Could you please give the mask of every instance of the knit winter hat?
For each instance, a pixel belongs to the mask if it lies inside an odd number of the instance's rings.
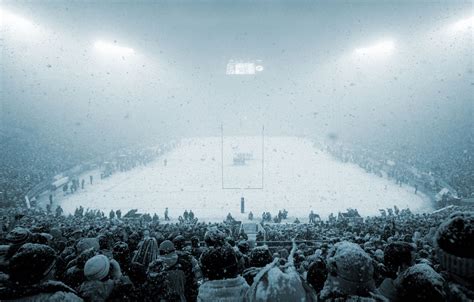
[[[32,235],[32,234],[28,229],[20,227],[16,227],[11,231],[7,234],[6,238],[8,242],[14,245],[20,245],[25,243],[29,241]]]
[[[436,238],[435,242],[437,249],[438,258],[442,267],[451,273],[465,278],[474,279],[474,212],[453,213],[450,218],[440,225],[436,234]]]
[[[329,253],[328,262],[328,268],[330,272],[328,279],[336,282],[339,284],[339,288],[343,293],[356,295],[374,290],[375,286],[373,278],[374,270],[371,257],[356,244],[344,241],[344,242],[337,243]]]
[[[267,246],[266,245],[264,246],[260,246],[253,249],[250,254],[250,266],[255,267],[263,267],[272,262],[273,261],[273,257]]]
[[[54,250],[49,246],[40,244],[26,243],[18,250],[10,260],[9,266],[10,276],[10,280],[24,284],[33,284],[38,282],[44,278],[51,270],[54,266],[56,258]]]
[[[168,254],[175,251],[175,247],[174,243],[169,240],[166,240],[162,242],[159,247],[160,254]]]
[[[235,251],[231,246],[226,244],[227,245],[211,248],[203,253],[200,259],[201,269],[204,276],[210,280],[218,280],[231,278],[235,278],[238,273],[238,262]]]
[[[110,262],[108,258],[106,256],[102,255],[96,255],[88,260],[85,264],[84,269],[84,276],[89,280],[101,280],[105,278],[109,273],[110,266]]]
[[[444,279],[427,264],[416,264],[405,271],[401,276],[400,281],[397,285],[400,301],[416,301],[437,302],[446,301],[446,295],[443,289],[444,283]]]
[[[160,245],[159,250],[160,254],[159,259],[163,261],[167,267],[172,267],[177,263],[178,259],[178,255],[176,252],[174,244],[169,240],[164,240]]]

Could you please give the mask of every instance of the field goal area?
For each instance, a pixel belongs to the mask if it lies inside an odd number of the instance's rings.
[[[265,145],[264,130],[262,126],[261,136],[224,136],[224,127],[221,127],[221,155],[222,177],[222,189],[251,189],[260,190],[264,189],[264,164],[265,154],[264,149]]]

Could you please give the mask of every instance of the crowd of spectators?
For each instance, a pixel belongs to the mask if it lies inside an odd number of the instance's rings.
[[[89,147],[87,151],[78,149],[77,146],[67,144],[53,136],[37,136],[16,128],[9,128],[7,132],[0,132],[0,181],[0,207],[24,204],[26,195],[30,195],[32,189],[44,183],[44,190],[49,189],[49,185],[54,181],[53,177],[57,175],[69,176],[70,180],[62,189],[66,188],[66,192],[72,193],[89,181],[88,179],[78,179],[77,172],[77,167],[84,166],[97,167],[103,171],[102,176],[109,176],[117,171],[127,171],[141,165],[145,165],[153,160],[170,145],[163,145],[163,149],[149,148],[122,148],[118,151],[95,150]],[[27,196],[32,200],[37,196]]]
[[[196,220],[183,220],[178,223],[165,223],[148,215],[106,215],[98,211],[76,211],[75,215],[49,214],[43,211],[11,208],[1,210],[2,227],[0,235],[0,300],[12,300],[45,301],[50,298],[65,301],[316,301],[446,301],[471,301],[474,297],[473,279],[474,231],[474,214],[471,208],[450,207],[430,214],[416,214],[406,211],[354,221],[349,220],[319,221],[312,223],[268,223],[264,225],[266,236],[253,242],[236,226],[239,222],[227,220],[221,223],[203,223]]]
[[[223,223],[201,223],[191,210],[175,223],[161,221],[157,215],[141,214],[132,211],[123,215],[119,210],[108,213],[80,208],[72,215],[64,216],[60,207],[46,211],[38,208],[27,209],[22,205],[25,194],[34,185],[84,161],[83,157],[61,145],[2,134],[0,181],[0,300],[35,301],[328,301],[474,301],[474,221],[473,206],[450,207],[426,214],[414,214],[408,210],[383,212],[381,216],[354,219],[332,216],[327,222],[310,213],[310,224],[287,220],[285,210],[273,216],[268,212],[263,213],[261,222],[248,219],[263,224],[264,232],[258,233],[255,243],[239,228],[239,222],[229,216]],[[372,153],[329,150],[342,160],[356,163],[371,173],[382,174],[386,166],[394,168],[386,174],[401,185],[412,182],[419,171],[406,168],[417,166],[416,159],[402,165],[402,160],[379,153],[381,160],[374,160]],[[428,174],[447,180],[462,197],[471,197],[473,192],[473,167],[471,153],[466,152],[447,168],[445,160],[432,165]],[[152,159],[120,155],[113,165],[114,170],[127,170]]]
[[[413,153],[406,150],[402,150],[398,152],[392,151],[372,150],[358,146],[338,144],[328,144],[323,147],[335,157],[344,162],[350,162],[356,164],[362,168],[367,172],[391,179],[399,185],[407,184],[419,189],[423,189],[425,192],[435,194],[447,186],[454,191],[456,196],[460,198],[474,198],[474,158],[473,154],[474,150],[465,149],[454,153],[449,150],[436,153],[428,157],[426,152]]]
[[[60,144],[55,141],[44,137],[38,138],[33,135],[29,135],[18,129],[15,129],[8,132],[0,132],[0,162],[1,166],[0,173],[0,201],[4,206],[6,202],[10,205],[23,203],[26,192],[36,185],[58,173],[66,170],[79,163],[90,155],[80,156],[71,150],[64,144]]]

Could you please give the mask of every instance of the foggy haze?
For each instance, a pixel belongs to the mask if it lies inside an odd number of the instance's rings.
[[[333,137],[345,142],[383,149],[404,149],[409,153],[442,150],[443,146],[459,146],[459,150],[472,148],[473,118],[473,2],[445,2],[309,1],[170,1],[127,3],[103,2],[25,2],[3,1],[0,7],[2,16],[1,103],[1,127],[14,126],[37,135],[51,135],[73,141],[82,148],[102,144],[113,147],[171,138],[219,135],[221,123],[231,135],[258,135],[263,124],[268,135],[286,135],[316,137]],[[264,70],[254,75],[225,75],[229,60],[261,60]],[[122,47],[124,53],[107,50],[107,44]]]
[[[2,0],[0,10],[0,301],[307,301],[474,301],[474,1],[442,0],[42,0],[28,1]]]

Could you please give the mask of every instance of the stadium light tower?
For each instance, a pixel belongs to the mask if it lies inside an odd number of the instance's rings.
[[[452,24],[451,23],[450,29],[455,32],[460,32],[469,30],[473,31],[474,29],[474,16],[471,16],[471,17],[463,19]]]
[[[94,48],[98,51],[102,53],[107,54],[119,56],[122,56],[133,55],[135,52],[133,48],[126,47],[117,45],[115,42],[113,43],[103,41],[99,40],[94,43]]]
[[[394,41],[390,40],[386,40],[382,41],[367,47],[357,48],[354,50],[355,54],[363,56],[368,55],[384,55],[392,53],[395,48],[395,44]]]
[[[0,7],[0,29],[7,32],[9,31],[15,35],[20,34],[24,37],[27,36],[29,37],[36,34],[38,32],[38,28],[36,24],[27,19],[23,17],[13,13]]]

